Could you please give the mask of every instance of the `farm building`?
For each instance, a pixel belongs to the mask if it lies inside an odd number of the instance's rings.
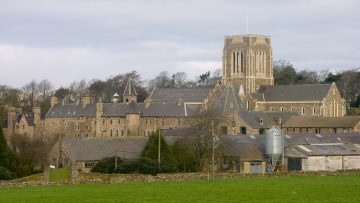
[[[122,158],[138,158],[147,142],[148,137],[130,137],[126,139],[114,138],[79,138],[65,137],[55,145],[49,154],[48,159],[50,164],[57,167],[66,166],[74,167],[80,172],[90,172],[91,168],[96,164],[96,162],[107,157],[111,157],[116,155]]]
[[[321,133],[345,133],[360,132],[360,116],[356,116],[334,117],[322,117],[316,116],[318,117],[302,116],[295,116],[289,118],[283,125],[282,129],[285,133],[292,134],[305,134],[310,133],[308,134]]]

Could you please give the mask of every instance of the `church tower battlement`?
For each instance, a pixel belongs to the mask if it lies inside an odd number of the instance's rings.
[[[223,61],[223,80],[224,84],[231,83],[238,86],[242,85],[246,94],[252,93],[256,92],[261,85],[274,85],[272,58],[271,38],[270,36],[246,34],[247,35],[241,35],[225,36],[222,63]]]

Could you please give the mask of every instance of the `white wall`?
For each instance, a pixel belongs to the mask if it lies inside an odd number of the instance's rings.
[[[344,159],[344,167],[345,171],[347,169],[360,169],[360,156],[345,156]]]

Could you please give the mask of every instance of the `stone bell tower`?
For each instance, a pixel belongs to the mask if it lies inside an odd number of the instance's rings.
[[[256,92],[261,85],[274,85],[273,71],[272,58],[271,37],[267,36],[247,34],[248,35],[243,35],[225,36],[225,39],[223,53],[223,84],[232,83],[237,86],[242,85],[246,94],[252,93]]]

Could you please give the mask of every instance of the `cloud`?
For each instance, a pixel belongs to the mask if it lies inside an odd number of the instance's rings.
[[[50,0],[0,0],[0,70],[4,73],[0,75],[0,83],[19,87],[33,78],[38,79],[49,78],[56,86],[65,85],[74,80],[98,78],[103,79],[109,76],[135,69],[146,79],[153,77],[161,71],[166,70],[170,72],[185,71],[190,75],[198,75],[208,69],[221,68],[223,40],[224,35],[243,34],[246,30],[246,15],[249,15],[249,29],[251,33],[272,35],[272,39],[274,60],[281,59],[289,60],[299,69],[335,68],[340,69],[359,67],[359,52],[356,42],[360,41],[359,1],[353,0],[336,1],[338,0],[270,1],[261,0],[253,1],[247,0],[243,1],[227,0],[172,1],[158,0],[151,1],[139,0],[64,0],[60,1]]]

